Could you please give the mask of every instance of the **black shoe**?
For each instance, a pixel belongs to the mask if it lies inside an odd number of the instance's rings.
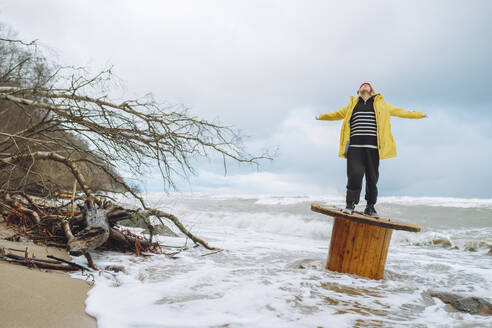
[[[367,203],[365,210],[364,209],[364,214],[365,214],[372,217],[379,217],[379,216],[374,207],[374,204],[372,203]]]
[[[346,207],[342,212],[345,213],[349,214],[353,214],[353,212],[355,209],[355,202],[351,201],[348,201]]]

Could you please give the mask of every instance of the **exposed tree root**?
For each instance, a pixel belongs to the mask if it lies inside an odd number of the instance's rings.
[[[178,252],[168,253],[162,250],[169,247],[152,241],[152,230],[149,238],[133,233],[116,225],[120,221],[130,219],[139,221],[151,227],[150,218],[155,217],[164,225],[163,219],[169,219],[187,237],[195,243],[213,251],[220,251],[219,248],[211,247],[207,242],[188,231],[176,216],[166,212],[154,209],[141,210],[129,209],[124,208],[104,199],[100,199],[96,202],[93,195],[87,197],[83,202],[79,201],[76,206],[69,203],[60,206],[54,201],[50,202],[23,194],[11,194],[4,191],[0,195],[0,212],[8,224],[19,228],[19,236],[24,235],[34,241],[53,246],[66,248],[71,255],[76,256],[84,255],[87,259],[89,267],[98,270],[89,253],[94,250],[109,250],[125,252],[133,252],[138,256],[152,256],[148,253],[164,254],[174,258],[175,254],[185,249],[183,246]],[[21,258],[17,255],[6,252],[1,256],[3,260],[21,264],[63,270],[70,270],[83,269],[80,265],[59,259],[47,262],[26,257]]]

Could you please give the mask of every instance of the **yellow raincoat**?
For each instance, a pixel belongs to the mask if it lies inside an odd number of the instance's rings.
[[[378,92],[374,97],[374,108],[377,124],[377,134],[379,158],[384,159],[395,157],[397,156],[396,145],[391,130],[390,116],[395,116],[403,118],[424,118],[422,110],[410,111],[392,105],[386,102],[382,94]],[[347,158],[346,156],[350,142],[350,128],[349,123],[352,112],[359,100],[359,96],[355,97],[351,96],[349,104],[338,110],[332,112],[321,114],[319,117],[320,120],[344,120],[341,129],[339,157]]]

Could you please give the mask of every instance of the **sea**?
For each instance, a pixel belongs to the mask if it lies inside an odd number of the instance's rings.
[[[115,252],[92,252],[97,267],[122,266],[126,270],[111,274],[105,270],[91,276],[73,272],[72,277],[93,281],[94,285],[88,293],[86,301],[86,312],[97,319],[98,327],[228,327],[470,327],[492,327],[492,317],[455,311],[451,306],[432,296],[430,292],[450,292],[465,296],[477,296],[492,302],[492,199],[436,197],[379,196],[375,207],[379,215],[422,226],[420,232],[393,231],[383,279],[375,280],[325,269],[330,241],[333,218],[309,210],[312,202],[345,207],[345,198],[341,196],[224,195],[220,194],[174,192],[170,193],[144,193],[143,197],[149,205],[176,215],[189,231],[223,251],[215,252],[201,246],[197,247],[169,221],[164,221],[179,237],[155,236],[162,245],[173,246],[163,249],[168,255],[140,256]],[[118,201],[129,206],[138,206],[134,200],[121,196]],[[355,209],[363,211],[366,200],[361,200]],[[86,266],[84,256],[73,260]],[[129,228],[136,233],[145,233],[141,228]]]

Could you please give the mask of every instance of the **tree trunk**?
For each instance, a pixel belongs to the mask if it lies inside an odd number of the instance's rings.
[[[92,198],[89,197],[85,202],[82,208],[83,216],[87,225],[84,229],[68,240],[69,254],[75,256],[81,256],[95,249],[105,243],[109,237],[110,231],[109,223],[107,217],[107,211],[105,208],[97,207],[96,206]]]

